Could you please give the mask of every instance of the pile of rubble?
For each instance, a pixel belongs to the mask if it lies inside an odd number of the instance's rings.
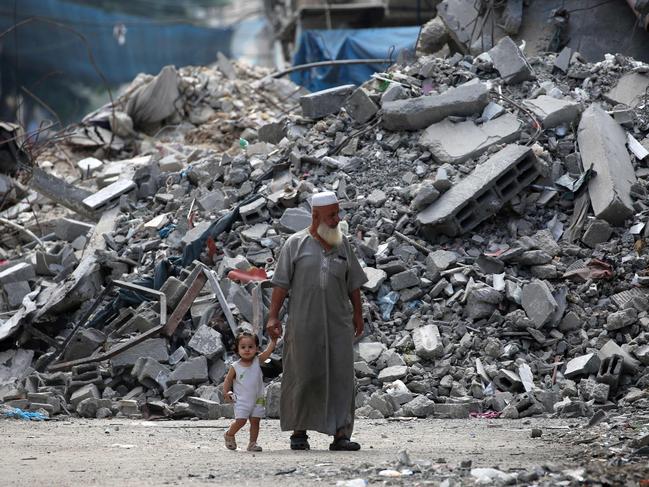
[[[22,409],[100,417],[113,415],[217,418],[233,414],[220,393],[234,330],[245,323],[262,334],[271,290],[268,281],[284,239],[310,224],[309,196],[324,189],[338,192],[349,236],[370,280],[364,286],[365,337],[357,344],[357,417],[379,418],[398,416],[457,418],[480,416],[515,418],[546,414],[603,419],[612,408],[646,408],[649,404],[649,300],[646,241],[649,116],[646,106],[649,67],[618,55],[590,65],[573,52],[528,59],[507,36],[478,57],[457,54],[445,60],[428,55],[378,74],[362,87],[344,86],[306,95],[290,83],[221,58],[217,67],[165,69],[156,77],[139,76],[113,104],[87,116],[82,125],[37,160],[38,168],[19,167],[1,180],[16,203],[0,213],[8,231],[1,241],[0,401]],[[58,185],[66,171],[78,194],[48,200],[28,188],[40,168]],[[269,416],[277,418],[281,365],[278,354],[267,367]],[[50,219],[63,205],[77,212]]]

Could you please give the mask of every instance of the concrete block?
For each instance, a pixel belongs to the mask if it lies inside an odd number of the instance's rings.
[[[627,308],[613,313],[609,313],[605,326],[606,330],[611,331],[618,330],[634,324],[638,321],[638,311],[634,308]]]
[[[76,410],[79,403],[84,400],[90,398],[99,399],[101,396],[99,390],[95,384],[90,384],[83,386],[72,393],[71,397],[69,402],[72,408]]]
[[[165,366],[161,364],[156,360],[149,357],[141,357],[135,364],[131,372],[132,376],[137,378],[140,383],[150,389],[157,389],[164,390],[167,386],[170,374],[170,370]]]
[[[495,46],[488,51],[488,53],[493,61],[494,66],[504,81],[509,84],[516,84],[526,80],[534,79],[534,72],[521,51],[511,38],[507,36],[502,38]]]
[[[394,275],[390,279],[390,285],[394,291],[400,291],[400,290],[415,286],[419,286],[421,282],[417,274],[414,270],[407,270]]]
[[[540,328],[552,318],[559,307],[547,284],[544,281],[536,280],[522,287],[522,300],[521,304],[527,315],[534,323],[537,328]]]
[[[383,270],[377,269],[370,267],[364,267],[363,269],[368,281],[362,285],[363,289],[370,292],[377,292],[387,277],[387,273]]]
[[[161,292],[165,294],[168,310],[172,310],[176,308],[182,298],[188,290],[188,286],[182,281],[170,275],[160,289]]]
[[[17,282],[13,282],[7,283],[2,284],[1,288],[4,292],[6,296],[6,302],[10,309],[15,309],[21,306],[23,300],[25,296],[31,292],[30,286],[27,281],[21,281]]]
[[[357,88],[345,102],[344,107],[347,112],[357,124],[362,124],[370,120],[377,113],[379,108],[369,96],[363,88]]]
[[[203,419],[212,420],[220,418],[222,416],[221,405],[217,402],[193,396],[189,396],[187,401],[191,409],[198,418]]]
[[[378,375],[378,380],[381,382],[391,382],[400,379],[402,379],[406,376],[408,367],[404,365],[399,365],[395,366],[388,367],[380,371]]]
[[[336,87],[316,92],[300,97],[299,101],[301,106],[303,116],[314,119],[322,118],[330,114],[337,113],[343,105],[345,101],[352,93],[356,86],[350,84]]]
[[[438,326],[430,324],[414,329],[412,335],[416,355],[424,359],[430,360],[442,357],[444,352],[444,348],[439,331]]]
[[[35,270],[33,266],[25,262],[22,262],[6,268],[0,272],[0,284],[14,283],[24,281],[34,280],[36,276]]]
[[[640,367],[640,363],[632,357],[629,353],[624,350],[611,339],[599,350],[598,355],[601,360],[609,359],[616,355],[622,356],[623,362],[623,371],[632,375],[638,372]]]
[[[487,85],[483,83],[469,83],[448,90],[441,94],[424,96],[410,99],[387,102],[383,104],[383,117],[382,121],[383,127],[389,130],[415,130],[422,129],[451,115],[466,116],[481,112],[489,102],[488,89]]]
[[[610,238],[612,234],[612,228],[606,220],[595,219],[587,227],[581,239],[584,244],[591,248],[595,247],[601,243],[607,242]]]
[[[54,232],[59,239],[72,243],[78,236],[86,236],[94,229],[94,225],[67,218],[62,218],[57,221]]]
[[[295,233],[309,227],[311,223],[311,213],[301,208],[287,208],[284,212],[279,222],[282,228],[292,233]]]
[[[371,395],[367,405],[378,411],[385,417],[389,417],[393,415],[395,410],[395,406],[393,402],[391,397],[387,394],[381,391],[376,391]]]
[[[470,231],[483,221],[496,213],[503,205],[535,180],[539,175],[536,158],[530,148],[511,144],[495,154],[476,168],[473,172],[451,188],[430,206],[417,215],[417,222],[423,226],[424,233],[433,234],[440,232],[450,236],[455,236]]]
[[[189,342],[187,346],[208,359],[211,359],[222,355],[225,350],[220,333],[206,325],[203,325],[198,328]],[[207,375],[207,365],[205,365],[206,371],[206,377]]]
[[[386,193],[381,190],[375,189],[368,195],[367,199],[367,203],[374,207],[380,207],[386,202],[387,198]]]
[[[601,361],[599,370],[596,378],[597,382],[608,384],[610,392],[615,393],[617,390],[619,382],[623,369],[623,357],[615,354],[608,357],[606,357]]]
[[[167,362],[169,357],[166,338],[151,338],[117,355],[110,360],[112,367],[133,366],[140,357],[150,357],[160,362]]]
[[[631,107],[635,107],[641,103],[649,86],[649,75],[638,73],[628,73],[620,78],[616,86],[603,96],[605,99],[615,105],[619,104],[623,104]]]
[[[452,403],[434,404],[434,415],[436,418],[453,419],[465,419],[469,418],[471,412],[479,412],[482,410],[478,402],[471,402],[469,403]]]
[[[227,372],[227,368],[224,361],[221,359],[217,359],[210,364],[208,370],[208,375],[211,382],[215,384],[219,384],[224,378]]]
[[[395,101],[398,100],[407,99],[408,95],[406,89],[398,83],[390,83],[390,84],[383,94],[381,96],[381,101],[382,105],[387,102]]]
[[[410,401],[402,406],[401,411],[404,416],[409,417],[414,417],[425,418],[435,414],[435,409],[437,405],[431,400],[424,395],[419,395]]]
[[[164,391],[163,396],[166,398],[169,405],[172,405],[193,394],[195,390],[192,385],[179,383],[170,386]]]
[[[494,145],[517,141],[521,131],[521,123],[515,115],[508,113],[502,116],[479,125],[470,120],[458,123],[453,123],[447,119],[431,125],[424,131],[419,140],[419,144],[429,149],[435,161],[439,163],[457,164],[476,157],[485,152]]]
[[[361,360],[363,360],[368,363],[374,362],[386,349],[385,345],[381,343],[377,342],[359,342],[358,345],[358,354]]]
[[[517,373],[510,370],[505,369],[501,369],[493,378],[493,382],[497,389],[501,391],[517,393],[525,391],[524,385],[520,377]]]
[[[263,197],[257,199],[246,205],[240,207],[240,213],[242,220],[246,223],[250,223],[254,222],[258,220],[264,220],[268,218],[268,213],[266,210],[266,201]]]
[[[274,144],[278,144],[286,135],[286,124],[283,122],[272,122],[259,127],[258,132],[258,137],[260,141],[269,143]]]
[[[567,73],[570,66],[571,61],[573,53],[573,49],[566,46],[562,50],[557,56],[554,62],[554,68],[555,68],[561,71],[565,74]]]
[[[99,330],[94,328],[85,328],[77,331],[77,332],[70,342],[64,356],[64,361],[68,361],[86,357],[88,357],[100,346],[105,342],[106,338],[105,334]]]
[[[569,361],[566,365],[566,369],[563,376],[570,379],[570,378],[582,376],[587,376],[598,372],[600,364],[600,357],[595,353],[591,353],[576,357]]]
[[[534,99],[525,101],[524,105],[532,111],[544,128],[552,128],[564,124],[570,124],[576,121],[582,110],[582,105],[576,102],[564,99],[559,99],[546,95],[542,95]]]
[[[434,275],[447,269],[457,262],[460,258],[459,254],[451,251],[442,250],[438,250],[429,254],[426,258],[426,263],[427,271],[430,275]]]
[[[117,199],[122,195],[136,188],[136,185],[132,180],[120,179],[92,194],[83,200],[82,202],[91,209],[95,210]]]
[[[607,401],[610,391],[610,385],[590,379],[582,379],[579,384],[579,391],[581,398],[585,401],[594,400],[595,403],[603,404]]]
[[[214,190],[200,197],[197,201],[198,206],[204,211],[219,211],[225,208],[225,196],[223,192],[219,190]]]
[[[200,356],[188,360],[178,365],[174,371],[169,375],[169,382],[174,384],[179,383],[196,385],[209,381],[209,378],[207,360],[205,356]]]
[[[588,188],[591,202],[595,216],[617,226],[622,225],[626,219],[634,214],[633,203],[630,195],[632,186],[637,182],[634,169],[625,145],[626,137],[623,129],[598,105],[592,105],[583,113],[578,132],[578,143],[584,169],[593,168],[597,175],[589,181]]]

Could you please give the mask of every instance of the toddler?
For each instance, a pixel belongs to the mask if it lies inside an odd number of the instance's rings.
[[[257,335],[247,331],[242,331],[236,336],[234,348],[240,359],[231,365],[224,382],[223,391],[226,402],[234,402],[234,414],[235,420],[224,434],[225,446],[231,450],[236,450],[237,446],[235,438],[236,433],[246,424],[248,419],[250,422],[250,437],[247,450],[257,452],[263,450],[257,443],[261,418],[265,415],[265,403],[263,377],[260,364],[268,358],[275,348],[277,338],[272,338],[267,348],[259,355],[259,339]]]

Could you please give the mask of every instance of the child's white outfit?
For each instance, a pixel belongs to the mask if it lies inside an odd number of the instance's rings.
[[[246,419],[250,417],[265,417],[265,402],[263,376],[258,356],[256,356],[249,367],[241,364],[241,360],[237,360],[232,365],[236,373],[233,385],[234,399],[234,413],[235,419]]]

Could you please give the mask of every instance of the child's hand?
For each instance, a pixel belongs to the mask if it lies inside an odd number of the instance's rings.
[[[232,391],[230,391],[224,394],[224,398],[226,402],[230,403],[234,401],[234,395]]]

